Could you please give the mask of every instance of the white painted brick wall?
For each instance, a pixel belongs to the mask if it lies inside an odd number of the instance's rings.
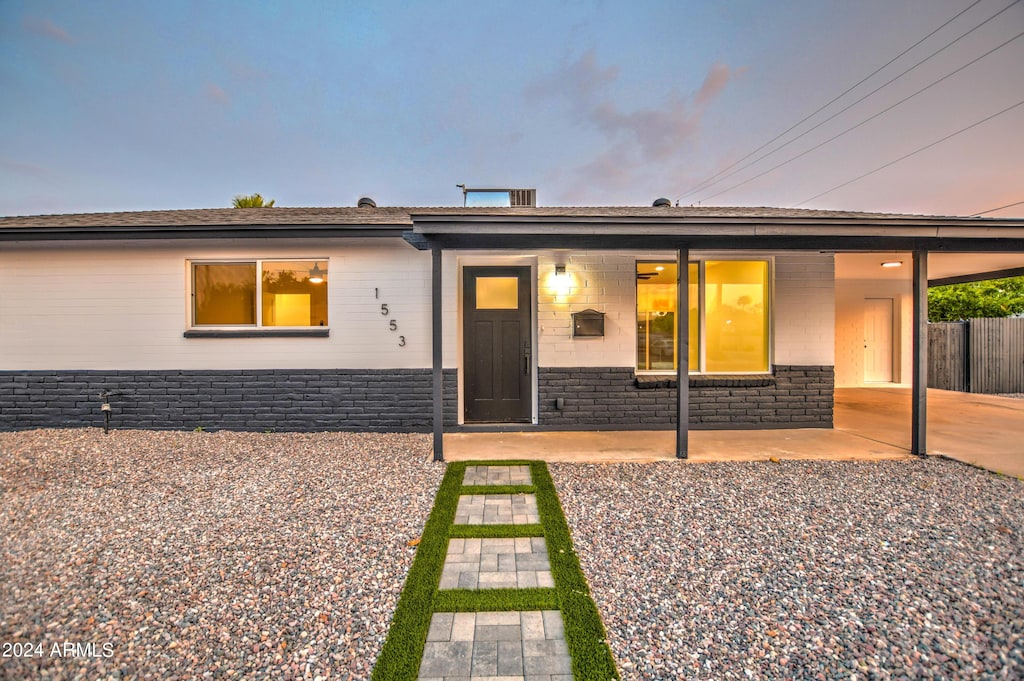
[[[0,370],[96,369],[414,368],[430,366],[430,253],[416,251],[399,239],[321,241],[297,246],[269,240],[248,240],[227,245],[199,241],[162,247],[127,245],[77,245],[74,250],[60,247],[5,247],[0,259]],[[189,259],[283,258],[329,258],[329,338],[184,339],[189,312],[186,291]],[[380,304],[389,304],[390,316],[380,315]],[[389,319],[397,320],[398,331],[388,330]],[[398,335],[405,335],[406,347],[398,347]],[[454,326],[447,324],[446,333],[454,339]],[[379,299],[374,298],[374,287],[381,289]]]
[[[774,318],[774,363],[781,365],[833,365],[835,360],[835,309],[834,256],[825,254],[786,253],[775,257]]]
[[[431,366],[431,253],[417,251],[399,239],[321,240],[314,244],[286,245],[274,240],[250,240],[227,243],[181,242],[162,247],[127,244],[76,244],[73,249],[53,246],[7,247],[0,253],[0,370],[99,369],[417,368]],[[538,365],[544,367],[633,366],[635,361],[635,261],[673,259],[675,253],[550,252],[537,254]],[[186,293],[189,259],[285,258],[329,258],[329,338],[184,339],[189,314]],[[775,362],[781,364],[833,364],[834,297],[832,257],[827,255],[783,254],[775,259]],[[466,254],[446,253],[443,260],[444,298],[444,366],[459,365],[459,259]],[[589,308],[606,313],[604,338],[572,338],[571,313]],[[573,283],[568,296],[559,296],[550,283],[556,264],[565,264]],[[382,303],[389,305],[390,315],[381,315]],[[406,347],[398,347],[398,336],[406,337]],[[387,328],[393,318],[399,330]]]
[[[580,251],[542,254],[538,259],[538,365],[542,367],[577,367],[632,366],[635,361],[635,255]],[[586,309],[592,309],[605,313],[605,337],[572,337],[572,315]],[[564,264],[572,283],[567,295],[561,295],[552,287],[555,264]]]

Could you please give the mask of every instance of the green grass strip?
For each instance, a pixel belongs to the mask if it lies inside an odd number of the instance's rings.
[[[535,485],[473,485],[469,486],[463,485],[461,494],[466,495],[481,495],[485,494],[506,495],[535,493]]]
[[[449,532],[449,537],[454,538],[505,538],[528,537],[544,537],[544,529],[542,524],[525,524],[521,525],[454,525]]]
[[[525,611],[542,610],[555,610],[559,608],[556,590],[552,588],[526,588],[522,589],[488,589],[480,590],[458,589],[437,591],[434,600],[434,612]]]
[[[371,678],[376,681],[413,681],[417,677],[432,614],[433,600],[439,581],[447,551],[448,533],[453,521],[460,494],[465,464],[460,462],[449,463],[438,490],[432,510],[427,520],[418,548],[396,608],[388,635],[374,668]]]
[[[574,679],[620,679],[606,640],[606,633],[582,572],[553,482],[544,461],[506,461],[456,462],[448,464],[397,606],[388,635],[372,674],[374,681],[413,681],[417,678],[432,612],[451,612],[558,609],[562,612],[566,641],[570,652]],[[472,590],[437,590],[447,550],[448,537],[501,537],[544,536],[555,588]],[[537,499],[541,525],[452,526],[459,498],[464,493],[521,493],[493,491],[493,489],[532,487]],[[532,486],[462,487],[466,465],[527,465],[531,467]]]
[[[577,679],[620,679],[607,643],[607,635],[573,547],[570,533],[552,480],[544,461],[531,462],[532,481],[537,488],[537,503],[541,521],[544,526],[548,556],[562,614],[566,640],[572,660],[573,676]]]

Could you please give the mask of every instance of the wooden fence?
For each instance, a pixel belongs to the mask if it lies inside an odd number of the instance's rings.
[[[961,322],[928,324],[928,387],[967,392],[992,394],[1024,392],[1024,318],[979,318]]]

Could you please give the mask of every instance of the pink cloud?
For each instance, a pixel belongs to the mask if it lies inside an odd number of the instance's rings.
[[[670,175],[686,145],[699,133],[703,112],[742,71],[719,62],[711,66],[698,90],[689,95],[669,91],[661,102],[654,106],[630,109],[609,99],[606,92],[619,76],[618,66],[601,67],[594,52],[590,49],[576,61],[561,68],[526,91],[527,98],[566,99],[575,120],[600,132],[605,138],[601,153],[577,167],[568,193],[588,192],[601,187],[622,187],[648,181],[651,175]]]
[[[568,101],[572,112],[578,117],[585,117],[587,111],[600,91],[618,78],[619,68],[615,66],[599,68],[594,50],[588,50],[576,61],[557,70],[549,76],[528,87],[525,94],[529,100],[565,97]]]
[[[746,69],[742,68],[732,70],[725,64],[719,62],[713,65],[707,75],[701,87],[694,97],[695,105],[699,108],[704,107],[719,95],[730,81],[744,73]]]
[[[22,23],[24,28],[29,31],[67,44],[73,44],[74,40],[67,31],[46,19],[35,17],[30,15],[26,15]]]
[[[8,158],[0,157],[0,169],[19,175],[38,177],[47,177],[52,174],[49,168],[33,163]]]
[[[229,96],[222,88],[215,84],[211,83],[207,83],[205,87],[206,95],[211,99],[219,103],[226,105],[230,105],[231,101]]]

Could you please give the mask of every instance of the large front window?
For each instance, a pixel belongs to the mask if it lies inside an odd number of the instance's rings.
[[[769,349],[768,261],[708,260],[688,263],[689,367],[692,372],[723,373],[760,373],[768,371]],[[675,262],[638,262],[637,270],[637,371],[667,371],[677,369],[678,341],[676,332],[677,296],[677,266]]]
[[[195,262],[191,264],[192,280],[192,326],[327,327],[327,260],[256,260],[227,262]]]

